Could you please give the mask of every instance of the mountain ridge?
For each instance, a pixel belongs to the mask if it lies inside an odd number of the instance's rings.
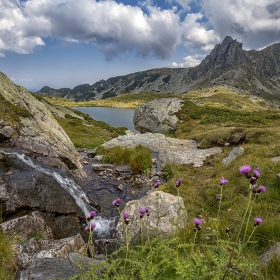
[[[120,76],[112,77],[106,80],[100,80],[92,85],[86,84],[76,86],[72,89],[68,88],[54,89],[46,86],[36,93],[42,96],[51,96],[62,97],[77,101],[98,100],[116,96],[125,93],[133,93],[150,92],[180,94],[193,90],[206,87],[210,87],[218,85],[225,85],[234,88],[239,91],[245,91],[253,94],[260,95],[265,98],[280,101],[280,42],[260,50],[243,50],[241,43],[227,35],[222,42],[216,45],[212,51],[197,66],[188,68],[158,68],[142,71]]]

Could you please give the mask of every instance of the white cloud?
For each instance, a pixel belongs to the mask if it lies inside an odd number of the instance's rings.
[[[182,24],[183,31],[182,32],[182,41],[184,42],[184,46],[188,49],[193,49],[212,50],[216,43],[217,43],[221,40],[214,30],[208,30],[204,27],[202,23],[198,22],[200,20],[204,17],[201,13],[189,13],[185,18]]]
[[[147,6],[149,13],[145,14],[140,7],[127,5],[108,0],[103,1],[73,0],[33,0],[19,3],[15,0],[13,0],[7,4],[5,0],[0,0],[0,14],[1,18],[0,23],[0,38],[4,43],[3,47],[0,44],[0,51],[11,50],[20,53],[30,53],[35,46],[44,44],[43,39],[46,37],[58,38],[65,41],[72,42],[79,42],[94,43],[109,59],[121,52],[135,50],[139,56],[144,56],[153,55],[160,58],[165,58],[170,56],[175,50],[176,45],[180,42],[181,27],[180,26],[180,18],[171,10],[163,10],[151,6]]]
[[[200,62],[200,60],[198,60],[196,55],[194,56],[189,55],[183,58],[184,62],[179,63],[175,62],[172,62],[172,66],[175,67],[181,67],[179,68],[186,67],[193,67],[199,64]]]
[[[224,1],[216,0],[202,0],[202,10],[204,14],[209,20],[212,25],[221,38],[225,37],[226,35],[230,35],[235,38],[244,43],[246,48],[260,48],[278,42],[280,37],[280,4],[279,0],[222,0]]]

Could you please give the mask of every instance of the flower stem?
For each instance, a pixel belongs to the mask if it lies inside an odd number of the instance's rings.
[[[252,195],[252,191],[250,191],[249,194],[249,196],[246,209],[240,226],[235,241],[232,251],[230,255],[230,257],[227,266],[228,267],[231,265],[233,257],[234,257],[234,250],[236,247],[239,237],[241,233],[242,228],[244,224],[251,202]],[[223,276],[222,280],[224,280],[227,274],[228,270],[229,269],[227,268]],[[250,190],[251,190],[251,184],[250,186]]]

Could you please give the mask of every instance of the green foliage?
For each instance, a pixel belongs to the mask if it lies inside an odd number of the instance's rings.
[[[101,147],[97,148],[97,153],[103,155],[103,161],[106,162],[115,163],[119,165],[124,164],[129,164],[131,168],[132,172],[145,174],[149,173],[152,166],[152,152],[150,149],[146,148],[141,145],[139,145],[132,149],[127,147],[123,148],[118,146],[108,149]]]
[[[14,257],[12,249],[12,241],[0,231],[0,279],[10,280],[15,279],[15,271],[16,267],[14,261]]]

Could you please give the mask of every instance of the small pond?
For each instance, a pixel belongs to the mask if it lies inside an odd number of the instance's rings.
[[[119,127],[121,126],[126,127],[130,130],[135,133],[140,133],[134,128],[133,119],[133,118],[135,110],[133,109],[111,108],[107,107],[73,107],[73,109],[78,110],[91,116],[93,119],[105,122],[110,125],[114,127]]]

